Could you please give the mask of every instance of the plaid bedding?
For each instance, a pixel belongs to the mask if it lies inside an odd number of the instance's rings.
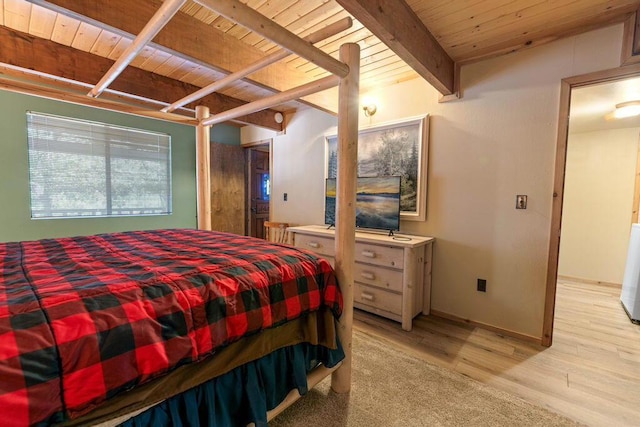
[[[306,251],[231,234],[191,230],[156,230],[0,244],[0,419],[3,425],[46,424],[80,416],[115,394],[168,372],[181,365],[197,361],[213,353],[219,348],[243,337],[280,324],[322,307],[330,308],[336,317],[340,315],[343,301],[333,272],[328,262]]]

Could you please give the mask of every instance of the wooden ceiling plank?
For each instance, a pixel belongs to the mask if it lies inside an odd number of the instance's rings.
[[[57,15],[56,13],[33,4],[30,17],[29,28],[29,33],[42,38],[51,39]]]
[[[502,41],[513,36],[521,36],[524,27],[528,33],[558,24],[568,28],[568,22],[574,22],[589,18],[595,15],[616,14],[622,14],[633,11],[634,7],[628,6],[629,0],[612,0],[605,4],[601,2],[593,3],[588,0],[582,0],[571,4],[550,9],[547,2],[537,3],[524,8],[516,9],[505,9],[503,14],[496,15],[491,19],[476,23],[473,27],[467,27],[447,36],[447,45],[478,44],[490,39],[498,38]]]
[[[296,1],[294,0],[280,0],[276,1],[268,1],[259,3],[254,6],[256,7],[247,6],[270,19],[282,10],[279,5],[284,2],[285,2],[289,5]],[[236,38],[245,41],[242,39],[252,32],[242,25],[235,25],[226,33]],[[238,24],[232,20],[230,21]]]
[[[397,72],[398,69],[405,69],[403,70],[412,69],[406,63],[396,56],[394,56],[391,61],[384,66],[375,67],[367,70],[366,74],[362,75],[367,79],[376,78],[379,76],[383,76],[386,74]],[[326,71],[319,69],[318,70],[310,72],[314,79],[326,77]]]
[[[227,73],[235,71],[266,55],[258,49],[247,45],[184,13],[178,13],[174,17],[158,35],[150,46],[169,53],[192,59],[201,64],[209,66],[213,69]],[[107,1],[97,0],[28,0],[44,6],[104,28],[114,29],[130,36],[138,33],[162,2],[158,0],[111,0]],[[283,63],[278,63],[253,75],[247,80],[258,86],[274,91],[281,91],[307,82],[307,76],[288,67]],[[320,109],[335,112],[337,108],[337,98],[313,95],[305,98],[307,102]]]
[[[416,78],[416,73],[412,69],[401,73],[383,78],[378,77],[374,79],[368,79],[362,82],[361,83],[361,92],[365,93],[371,90],[375,90],[381,86],[387,86],[393,84],[399,83],[410,80]]]
[[[224,76],[224,75],[216,71],[210,69],[204,66],[202,73],[195,79],[191,83],[198,87],[203,87]]]
[[[71,46],[80,25],[80,22],[76,20],[61,14],[57,14],[56,19],[52,33],[51,38],[52,41],[68,46]]]
[[[584,26],[597,22],[609,22],[622,19],[626,14],[619,9],[612,10],[600,10],[595,13],[591,9],[573,13],[570,17],[559,18],[555,15],[551,16],[544,15],[542,20],[531,18],[522,22],[521,26],[503,25],[501,32],[487,30],[480,34],[475,42],[467,41],[461,42],[456,45],[454,50],[464,51],[466,56],[474,55],[486,48],[491,49],[492,46],[500,45],[504,46],[506,41],[510,42],[512,46],[541,38],[552,37],[559,33],[578,33],[584,31]],[[522,31],[523,26],[527,27],[527,31]],[[631,13],[631,11],[625,9],[626,13]]]
[[[31,4],[25,2],[20,0],[4,0],[4,25],[10,28],[26,33],[28,33],[31,13]]]
[[[83,22],[81,22],[71,46],[77,49],[89,52],[97,40],[102,30],[96,27]]]
[[[210,24],[215,21],[215,19],[220,15],[206,8],[202,7],[201,6],[200,10],[192,15],[195,18],[207,24]]]
[[[169,58],[154,71],[154,73],[162,75],[167,76],[171,73],[177,70],[184,64],[188,61],[183,58],[174,56],[170,56]]]
[[[206,67],[199,64],[193,64],[195,65],[184,73],[179,79],[180,80],[191,84],[199,87],[205,85],[199,85],[197,82],[201,80],[204,77],[210,75],[210,70]]]
[[[232,83],[241,79],[288,56],[289,52],[284,48],[267,56],[243,69],[230,74],[222,79],[209,85],[186,97],[175,102],[163,110],[167,111],[171,111],[188,103],[193,102],[201,97],[219,90],[227,86]],[[347,29],[352,25],[352,18],[345,18],[307,36],[304,40],[308,43],[313,44]]]
[[[113,61],[96,55],[42,39],[4,27],[0,28],[0,62],[83,83],[94,84],[112,66]],[[115,90],[167,103],[180,98],[198,89],[197,87],[133,67],[127,67],[111,87]],[[244,102],[221,94],[212,94],[200,100],[202,104],[210,107],[211,111],[218,112],[244,105]],[[273,117],[275,111],[267,110],[238,120],[259,126],[281,131],[282,126],[276,123]]]
[[[431,34],[420,20],[403,0],[338,0],[336,1],[368,28],[426,80],[443,95],[454,94],[454,62]]]
[[[231,36],[238,39],[245,34],[246,34],[247,30],[243,26],[239,25],[223,16],[219,16],[213,24],[217,28]],[[269,1],[270,0],[253,0],[245,3],[246,5],[256,10]]]
[[[334,40],[328,43],[319,44],[319,47],[324,51],[330,55],[337,57],[339,53],[340,46],[346,43],[359,43],[373,34],[365,27],[363,27],[358,30],[347,34],[343,33],[336,39],[332,37]],[[307,73],[319,67],[315,64],[307,61],[305,63],[296,67],[300,71]],[[292,66],[297,62],[293,61],[289,64]]]
[[[318,43],[317,47],[330,54],[336,56],[337,49],[335,49],[335,45],[341,46],[343,39],[344,41],[351,40],[357,40],[359,34],[361,34],[363,30],[368,31],[359,22],[355,21],[353,25],[349,30],[345,31]],[[311,63],[307,59],[297,56],[291,56],[287,62],[287,66],[298,69]],[[356,36],[352,35],[356,34]]]
[[[176,80],[183,81],[182,79],[185,75],[194,71],[200,65],[190,61],[185,61],[181,66],[177,68],[173,71],[167,74],[167,77],[171,78]]]
[[[566,37],[582,33],[615,23],[620,22],[621,17],[616,13],[609,14],[599,14],[587,20],[582,19],[579,24],[564,28],[560,27],[543,27],[540,32],[534,32],[498,43],[485,46],[482,45],[478,46],[471,51],[466,51],[459,64],[466,64],[535,47]]]
[[[108,57],[122,37],[115,33],[106,30],[102,30],[99,35],[94,44],[89,51],[90,53],[104,57]]]
[[[256,11],[246,6],[242,3],[236,0],[197,0],[197,2],[217,12],[255,32],[259,33],[264,37],[272,40],[291,52],[301,56],[325,69],[335,75],[341,77],[345,77],[349,72],[347,65],[334,58],[290,32]]]
[[[213,125],[234,119],[240,116],[282,104],[282,103],[297,99],[310,94],[323,91],[330,88],[335,87],[340,83],[340,77],[332,75],[319,80],[308,83],[299,87],[293,88],[282,92],[244,105],[239,107],[222,112],[200,122],[205,125]]]
[[[296,33],[299,37],[303,37],[331,23],[350,16],[350,15],[334,2],[330,2],[326,3],[308,14],[304,17],[299,18],[287,27],[291,32]],[[255,46],[267,53],[271,52],[281,47],[267,39],[264,40]]]
[[[467,22],[470,27],[480,24],[486,15],[500,15],[501,11],[506,7],[513,6],[522,9],[523,5],[521,1],[505,0],[494,0],[490,2],[483,0],[465,1],[465,7],[462,8],[454,2],[449,1],[441,7],[437,9],[427,9],[416,13],[421,20],[426,24],[436,38],[444,36],[454,29],[459,27],[463,22]],[[533,4],[530,0],[528,4]]]
[[[305,0],[301,1],[295,0],[290,0],[284,1],[282,0],[278,2],[272,2],[273,5],[278,5],[277,9],[273,8],[267,11],[258,10],[258,12],[268,17],[279,25],[289,30],[288,25],[295,20],[298,14],[304,15],[317,6],[316,3],[317,0]],[[240,39],[244,42],[254,46],[261,41],[265,40],[265,38],[253,32],[251,32]]]
[[[132,41],[124,37],[120,37],[120,38],[112,50],[107,56],[107,58],[114,60],[114,61],[122,55],[125,50],[129,47]],[[148,51],[145,47],[136,57],[136,59],[144,53],[145,54],[144,59],[148,58]]]
[[[173,56],[169,53],[159,49],[155,49],[151,55],[147,57],[147,58],[140,66],[140,68],[156,73],[159,67]],[[156,74],[161,74],[160,72]]]
[[[171,18],[175,15],[186,0],[165,0],[162,4],[124,52],[114,63],[96,85],[89,93],[88,96],[97,97],[104,91],[133,60],[142,49],[155,37]]]
[[[5,25],[4,20],[4,0],[0,0],[0,25]]]

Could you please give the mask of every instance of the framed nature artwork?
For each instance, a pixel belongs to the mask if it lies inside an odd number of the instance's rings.
[[[358,144],[358,177],[401,176],[401,220],[409,220],[424,221],[426,217],[427,168],[428,160],[428,115],[393,122],[364,128],[359,131]],[[337,135],[333,134],[326,137],[326,178],[336,178],[338,157],[337,148]]]

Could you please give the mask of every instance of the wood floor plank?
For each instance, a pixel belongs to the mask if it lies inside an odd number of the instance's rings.
[[[557,288],[554,345],[549,348],[503,336],[494,332],[436,317],[420,316],[414,320],[414,329],[410,332],[403,331],[398,323],[356,310],[355,328],[384,340],[390,345],[397,346],[426,361],[450,369],[518,396],[535,404],[560,413],[586,425],[599,426],[640,426],[640,326],[631,323],[619,303],[620,288],[600,284],[559,281]]]

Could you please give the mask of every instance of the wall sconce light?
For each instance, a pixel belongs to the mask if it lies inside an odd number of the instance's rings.
[[[274,119],[276,123],[280,124],[283,123],[284,119],[284,117],[282,113],[278,112],[277,111],[274,115]]]
[[[619,119],[624,118],[640,115],[640,100],[634,100],[616,104],[614,111],[608,115],[611,118]]]
[[[363,105],[364,116],[365,115],[366,117],[370,117],[374,115],[377,111],[377,107],[375,103],[370,102]]]

